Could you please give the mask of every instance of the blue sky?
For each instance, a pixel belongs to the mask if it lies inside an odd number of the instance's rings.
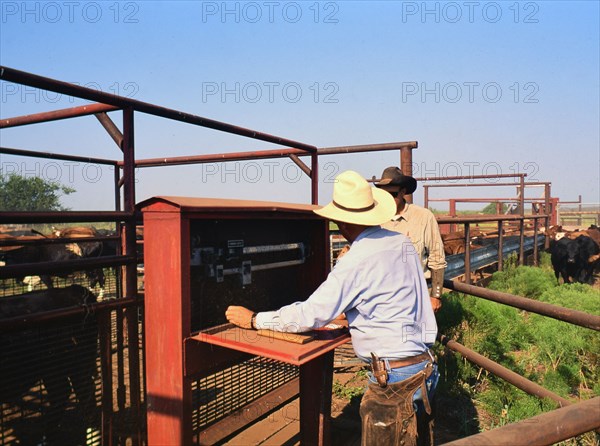
[[[420,146],[413,154],[415,176],[525,172],[531,180],[552,181],[552,194],[564,200],[600,201],[599,2],[513,2],[357,2],[33,2],[1,1],[0,63],[6,66],[91,87],[323,147],[416,140]],[[301,202],[310,201],[309,182],[288,159],[247,163],[143,169],[138,172],[137,200],[159,195],[229,197]],[[136,114],[136,156],[140,158],[269,149],[271,144]],[[117,159],[119,150],[92,116],[74,120],[1,130],[1,146]],[[2,170],[57,179],[78,191],[64,200],[73,209],[108,209],[112,206],[111,173],[106,168],[0,155]],[[321,157],[320,203],[325,204],[331,196],[332,176],[351,168],[367,177],[378,176],[385,167],[399,163],[398,152]],[[79,105],[83,102],[1,82],[0,117],[4,118]],[[514,188],[435,189],[434,197],[514,197]],[[120,115],[112,113],[113,120],[120,126]],[[422,203],[421,187],[414,198]],[[537,188],[527,195],[540,196]]]

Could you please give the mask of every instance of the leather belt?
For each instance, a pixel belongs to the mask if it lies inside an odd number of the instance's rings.
[[[426,360],[432,360],[432,354],[431,356],[428,350],[418,355],[410,357],[397,360],[390,360],[388,361],[390,369],[404,367],[420,363]]]

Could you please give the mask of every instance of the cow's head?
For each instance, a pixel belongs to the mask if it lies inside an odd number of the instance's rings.
[[[570,242],[566,244],[567,252],[567,263],[575,263],[577,260],[579,256],[579,247],[578,243],[574,241],[570,241]]]

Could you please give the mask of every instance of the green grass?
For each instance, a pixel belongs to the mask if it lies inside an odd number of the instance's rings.
[[[452,293],[445,296],[445,302],[438,317],[440,332],[563,397],[571,400],[588,399],[600,394],[600,338],[595,331],[543,316],[527,312],[472,296]],[[448,395],[468,395],[474,403],[489,415],[489,420],[480,423],[479,429],[488,429],[531,417],[556,408],[555,402],[531,396],[463,359],[455,353],[438,349],[441,359],[439,365],[445,376],[440,386],[440,393]],[[583,284],[558,284],[551,269],[548,254],[543,254],[540,267],[516,266],[512,260],[506,263],[504,271],[494,273],[489,288],[600,316],[600,295],[598,290]],[[585,444],[594,444],[593,435],[589,434],[590,438],[581,440]]]
[[[365,384],[360,382],[364,381],[367,375],[367,371],[363,369],[356,372],[354,376],[348,380],[344,385],[338,379],[334,380],[332,388],[333,394],[337,397],[341,399],[351,400],[355,397],[360,396],[365,393]]]

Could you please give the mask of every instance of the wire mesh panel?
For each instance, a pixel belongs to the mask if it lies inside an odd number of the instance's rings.
[[[84,314],[78,317],[73,317],[0,334],[0,398],[2,405],[0,416],[0,445],[23,444],[89,444],[88,435],[98,431],[99,415],[98,407],[99,395],[99,368],[97,344],[98,328],[96,316],[92,314]],[[36,292],[0,299],[0,318],[4,319],[41,310],[55,309],[67,303],[89,304],[95,302],[95,296],[83,287],[73,286],[67,288]]]
[[[0,298],[36,291],[40,291],[48,289],[46,282],[51,283],[53,287],[62,288],[73,285],[78,285],[89,288],[97,297],[98,302],[120,296],[119,283],[120,271],[116,268],[97,268],[93,270],[76,271],[63,274],[60,276],[51,275],[46,277],[34,275],[21,278],[12,278],[0,280]],[[96,278],[101,278],[101,282]]]
[[[241,363],[222,370],[192,383],[192,419],[194,435],[198,434],[200,430],[230,415],[239,409],[284,384],[299,376],[299,367],[277,361],[260,357],[255,357]]]
[[[267,224],[263,221],[247,219],[242,222],[230,220],[194,221],[191,228],[192,252],[193,258],[190,272],[192,332],[226,323],[225,310],[230,305],[242,305],[257,311],[272,310],[306,297],[314,288],[314,279],[309,276],[309,267],[317,256],[313,240],[314,224],[304,221],[274,221]]]
[[[115,302],[117,272],[112,270],[102,300],[85,287],[74,285],[0,298],[0,322],[13,321],[18,318],[39,317],[35,321],[0,331],[0,445],[101,445],[104,440],[119,444],[139,444],[144,433],[143,398],[142,320],[141,307],[135,307],[89,311],[87,307],[98,302]],[[83,309],[75,315],[54,314],[63,310]]]

